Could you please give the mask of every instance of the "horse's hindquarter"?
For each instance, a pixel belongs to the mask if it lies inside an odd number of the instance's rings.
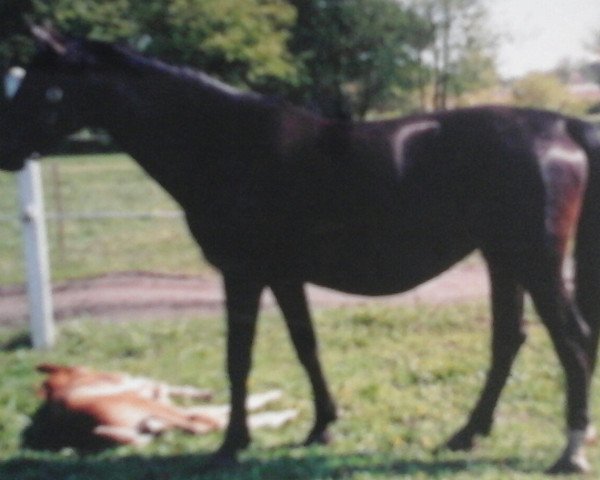
[[[566,243],[567,235],[573,231],[585,185],[586,161],[584,153],[568,136],[564,117],[537,112],[484,109],[422,117],[411,121],[368,126],[366,131],[355,130],[337,141],[340,167],[331,167],[335,172],[328,191],[313,193],[318,200],[305,224],[303,254],[309,281],[334,288],[361,294],[388,294],[409,289],[439,274],[475,249],[524,260],[547,245],[548,240]]]

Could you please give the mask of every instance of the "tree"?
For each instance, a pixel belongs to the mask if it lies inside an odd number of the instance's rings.
[[[76,36],[84,36],[106,41],[124,40],[133,38],[140,33],[137,23],[131,15],[131,5],[130,0],[113,0],[101,2],[96,0],[56,0],[49,2],[42,0],[33,0],[35,8],[35,15],[37,19],[51,23],[59,29]]]
[[[487,24],[487,12],[482,0],[405,0],[428,22],[432,40],[428,43],[422,42],[419,57],[423,68],[429,71],[429,75],[421,76],[422,108],[427,108],[429,102],[433,109],[446,109],[450,95],[459,96],[468,91],[494,84],[497,79],[495,68],[495,47],[497,39]],[[431,103],[426,100],[428,86],[431,93]]]
[[[410,91],[426,72],[418,60],[418,51],[431,42],[431,32],[421,18],[395,0],[108,0],[4,0],[11,7],[9,20],[18,27],[7,28],[0,44],[0,60],[7,64],[12,59],[25,60],[26,54],[33,50],[22,18],[25,14],[35,22],[48,21],[66,33],[102,40],[127,43],[147,53],[174,63],[182,63],[200,68],[230,83],[266,92],[283,93],[302,103],[314,105],[325,114],[340,117],[364,117],[368,111]],[[23,53],[16,54],[19,41],[23,44]]]
[[[295,20],[295,11],[288,3],[282,0],[169,0],[164,11],[164,24],[159,26],[158,32],[150,28],[160,22],[145,26],[152,39],[149,50],[156,53],[163,53],[177,61],[197,66],[236,84],[248,84],[252,87],[267,88],[271,84],[281,82],[293,82],[296,77],[296,66],[287,48],[289,32]],[[141,3],[146,4],[143,0],[136,0]]]
[[[408,88],[411,77],[407,72],[416,66],[416,49],[414,45],[419,34],[423,35],[423,24],[417,16],[403,8],[394,0],[290,0],[299,12],[290,47],[300,64],[302,75],[302,88],[296,92],[303,102],[311,105],[325,115],[339,118],[364,117],[369,109],[390,95],[394,86],[402,85]]]
[[[31,46],[27,33],[27,30],[23,18],[33,12],[33,6],[31,0],[4,0],[0,5],[0,68],[2,72],[12,63],[22,62],[30,54]]]
[[[573,98],[568,91],[566,87],[559,79],[556,75],[545,73],[534,72],[526,75],[514,83],[512,90],[514,101],[517,106],[540,108],[560,111],[573,114],[582,114],[585,110],[585,104]]]
[[[130,14],[130,0],[112,0],[108,2],[101,2],[93,0],[56,0],[52,2],[41,0],[4,0],[0,5],[0,67],[5,68],[12,63],[25,63],[34,51],[34,43],[29,33],[29,22],[50,24],[61,30],[73,35],[86,36],[101,40],[113,41],[134,38],[138,34],[137,24]]]
[[[37,22],[49,22],[59,29],[70,34],[108,41],[127,43],[175,63],[185,63],[205,69],[231,83],[248,85],[255,88],[274,89],[280,84],[293,83],[296,77],[296,65],[287,48],[287,39],[295,18],[295,10],[284,0],[55,0],[51,2],[44,0],[8,0],[0,8],[0,14],[6,10],[10,15],[0,17],[0,26],[4,26],[0,40],[0,59],[5,65],[16,58],[22,62],[33,49],[23,19],[24,15]],[[21,44],[24,53],[17,55],[16,46]]]
[[[596,31],[594,36],[594,40],[591,46],[591,51],[600,59],[600,30]],[[591,68],[596,81],[596,82],[600,84],[600,60],[593,62]]]

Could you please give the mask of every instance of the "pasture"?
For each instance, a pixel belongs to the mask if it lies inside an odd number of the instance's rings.
[[[375,306],[317,312],[316,323],[321,342],[324,366],[341,411],[341,418],[333,429],[335,441],[328,447],[293,448],[293,444],[301,440],[311,422],[311,405],[308,385],[290,347],[281,317],[272,312],[261,315],[255,360],[250,386],[253,392],[280,387],[286,394],[276,407],[300,409],[300,417],[280,431],[256,431],[253,446],[242,455],[243,465],[237,470],[204,476],[197,473],[208,453],[220,444],[219,433],[197,438],[171,432],[150,446],[138,449],[124,447],[82,457],[68,450],[57,453],[43,453],[20,450],[19,435],[37,404],[33,388],[42,378],[32,370],[37,362],[44,361],[86,364],[105,369],[123,370],[180,383],[187,383],[213,388],[218,401],[225,401],[226,384],[223,369],[224,323],[217,317],[156,319],[142,322],[112,323],[83,318],[61,324],[59,346],[49,354],[31,351],[23,345],[22,332],[6,329],[0,331],[0,365],[4,376],[0,385],[0,477],[13,480],[54,479],[84,480],[301,479],[399,479],[403,478],[476,479],[542,479],[544,470],[562,447],[562,378],[546,334],[535,317],[528,315],[530,337],[519,357],[498,411],[496,429],[470,453],[432,452],[460,425],[479,392],[488,360],[488,309],[483,303],[447,307],[389,308]],[[596,472],[600,471],[600,457],[596,447],[591,447],[590,457]],[[600,418],[599,402],[593,401],[594,418]]]
[[[520,354],[499,406],[495,431],[471,453],[433,452],[464,421],[482,386],[489,359],[489,316],[487,303],[391,308],[373,302],[374,306],[317,311],[315,317],[324,367],[342,416],[333,428],[335,442],[327,447],[293,448],[308,431],[312,416],[309,386],[292,350],[281,317],[274,311],[262,313],[250,386],[253,392],[279,387],[286,393],[276,407],[300,409],[301,417],[280,431],[258,431],[238,470],[200,476],[202,462],[220,443],[220,433],[196,438],[173,432],[146,448],[121,448],[79,458],[74,452],[43,453],[21,450],[19,436],[38,403],[34,391],[41,378],[33,369],[41,361],[77,363],[212,388],[218,402],[227,402],[224,367],[224,323],[220,317],[178,317],[116,323],[81,317],[61,324],[58,348],[48,353],[30,351],[25,344],[25,331],[0,327],[0,480],[54,480],[333,479],[539,479],[563,447],[563,378],[545,331],[529,310],[529,339]],[[182,220],[154,218],[130,220],[65,221],[62,253],[57,221],[48,223],[53,279],[79,278],[117,270],[145,270],[196,274],[205,268]],[[57,197],[52,185],[52,161],[59,162],[62,203],[65,212],[119,211],[140,212],[174,210],[176,205],[123,154],[49,158],[43,163],[47,211],[57,211]],[[22,282],[19,223],[15,220],[0,223],[0,285]],[[15,179],[9,174],[0,174],[0,214],[16,214]],[[592,397],[593,419],[600,419],[597,378]],[[600,458],[597,445],[588,452],[595,471],[600,472]]]
[[[202,267],[201,258],[197,247],[190,239],[183,219],[163,218],[104,218],[91,220],[65,220],[62,225],[62,247],[61,242],[60,221],[48,220],[48,232],[53,280],[86,277],[113,271],[144,270],[174,273],[198,273]],[[100,154],[46,157],[42,164],[46,209],[48,213],[57,213],[61,207],[65,214],[87,214],[100,212],[147,213],[179,210],[176,205],[155,183],[148,179],[144,172],[124,154]],[[0,215],[16,217],[0,222],[0,285],[23,281],[20,227],[18,220],[16,181],[14,175],[2,172],[0,176]],[[59,194],[55,186],[60,183]]]

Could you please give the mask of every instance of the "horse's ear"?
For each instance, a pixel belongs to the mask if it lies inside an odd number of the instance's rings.
[[[43,26],[31,24],[30,29],[31,33],[35,40],[42,46],[49,49],[58,55],[63,56],[67,53],[68,45],[68,40],[61,34],[50,26]]]

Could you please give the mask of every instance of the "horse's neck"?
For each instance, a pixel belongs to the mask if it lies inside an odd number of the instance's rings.
[[[264,122],[264,112],[242,96],[238,99],[225,91],[221,92],[210,85],[189,84],[184,81],[163,76],[150,77],[138,79],[126,88],[121,87],[119,95],[107,101],[105,118],[101,121],[117,142],[131,156],[180,203],[198,202],[197,196],[213,190],[219,176],[228,177],[230,181],[240,169],[238,164],[243,156],[247,154],[249,132],[239,130],[246,128],[251,131],[257,127],[257,123]]]

